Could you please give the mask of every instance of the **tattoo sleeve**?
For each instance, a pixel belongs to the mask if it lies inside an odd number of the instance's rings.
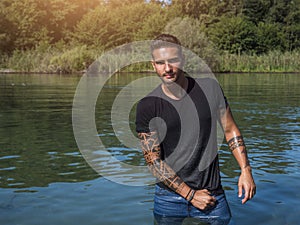
[[[191,190],[177,174],[174,171],[168,164],[161,160],[160,155],[161,151],[158,136],[156,132],[152,132],[148,133],[139,133],[138,136],[141,141],[141,147],[147,164],[150,170],[156,178],[157,178],[171,189],[185,198],[189,195],[189,191]]]

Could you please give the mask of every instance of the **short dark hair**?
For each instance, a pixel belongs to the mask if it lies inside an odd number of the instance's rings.
[[[178,38],[172,35],[168,34],[161,34],[152,40],[150,48],[151,48],[151,52],[152,54],[154,50],[157,49],[164,47],[174,47],[178,48],[180,54],[182,54],[182,51],[181,44]]]

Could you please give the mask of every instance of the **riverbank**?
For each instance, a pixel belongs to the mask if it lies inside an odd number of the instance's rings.
[[[7,70],[8,69],[2,70],[0,68],[0,75],[18,74],[23,75],[31,75],[35,74],[42,75],[52,75],[50,74],[56,75],[60,74],[67,75],[82,75],[86,73],[86,71],[79,71],[72,73],[61,73],[41,72],[30,72]],[[254,72],[237,71],[233,72],[223,71],[221,72],[212,72],[216,75],[229,74],[250,74],[248,73],[255,74],[296,74],[300,74],[300,71],[286,71],[282,72],[278,71],[266,72],[258,72],[260,71]],[[131,73],[136,74],[147,74],[145,73],[153,74],[156,72],[152,71],[146,70],[148,71],[139,71],[131,72],[123,71],[119,71],[116,73],[123,74]]]
[[[0,74],[18,73],[59,74],[79,74],[84,73],[87,69],[101,54],[99,50],[94,49],[90,49],[86,46],[82,46],[62,51],[55,49],[46,49],[42,51],[38,50],[18,51],[14,52],[11,56],[2,56],[0,62]],[[211,65],[208,64],[214,73],[300,73],[300,51],[287,52],[273,51],[267,54],[259,55],[237,54],[230,54],[225,52],[214,55],[214,63]],[[147,72],[152,71],[151,63],[146,62],[141,62],[123,68],[118,72]],[[117,60],[123,61],[128,59],[124,57]],[[105,65],[105,68],[110,70],[109,65]]]

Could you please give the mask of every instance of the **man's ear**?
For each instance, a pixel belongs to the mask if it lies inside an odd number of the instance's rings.
[[[153,59],[151,62],[151,63],[154,70],[156,73],[155,63]]]

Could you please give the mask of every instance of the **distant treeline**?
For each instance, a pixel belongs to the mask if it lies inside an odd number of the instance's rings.
[[[174,0],[170,1],[140,0],[0,0],[0,68],[5,68],[17,70],[43,72],[62,72],[69,73],[83,70],[102,53],[117,46],[139,40],[148,40],[163,32],[171,33],[179,37],[184,46],[198,54],[215,71],[221,72],[226,71],[254,71],[265,72],[284,71],[289,72],[300,71],[300,0]],[[138,67],[132,67],[132,70],[148,69],[146,64]]]

